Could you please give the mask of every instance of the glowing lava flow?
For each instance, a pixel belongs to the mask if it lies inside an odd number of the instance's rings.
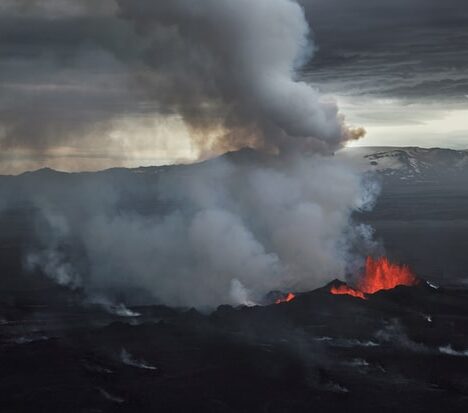
[[[362,292],[354,289],[346,285],[342,285],[338,286],[332,286],[330,293],[336,295],[350,295],[358,298],[365,299],[366,299],[365,294]]]
[[[288,302],[292,301],[295,297],[295,295],[294,294],[290,292],[285,297],[279,298],[275,301],[275,304],[279,304],[281,303]]]
[[[356,288],[352,288],[346,285],[334,286],[330,289],[330,294],[346,294],[366,300],[365,294],[373,294],[379,291],[392,289],[399,285],[412,286],[419,283],[418,279],[411,271],[408,266],[390,263],[386,256],[375,260],[371,257],[367,257],[366,263],[365,274],[356,284]]]

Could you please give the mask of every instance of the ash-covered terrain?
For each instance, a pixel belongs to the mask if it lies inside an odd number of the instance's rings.
[[[24,256],[44,240],[36,238],[38,233],[54,239],[55,234],[36,213],[41,204],[29,202],[25,194],[36,193],[41,201],[60,199],[61,208],[77,211],[78,224],[87,220],[86,211],[77,207],[73,192],[89,190],[89,194],[99,198],[101,188],[124,188],[124,195],[118,200],[119,214],[132,209],[145,217],[172,207],[168,204],[148,202],[162,176],[177,167],[183,177],[191,175],[197,166],[183,166],[109,170],[97,173],[66,174],[50,170],[0,177],[0,189],[4,202],[1,212],[0,254],[1,276],[0,305],[0,411],[91,412],[199,411],[204,412],[380,411],[465,412],[468,404],[468,290],[466,285],[468,234],[468,194],[463,152],[432,149],[379,148],[353,151],[347,158],[362,165],[382,187],[374,210],[355,212],[353,219],[376,228],[375,237],[391,260],[408,265],[421,282],[411,286],[400,286],[361,297],[331,294],[331,288],[343,286],[339,280],[305,292],[291,289],[295,296],[287,301],[287,291],[271,292],[255,305],[225,305],[209,309],[127,302],[133,291],[115,293],[112,301],[88,297],[73,276],[82,269],[69,267],[74,258],[86,255],[77,245],[72,235],[56,241],[54,255],[47,255],[56,276],[50,277],[48,265],[32,270]],[[253,152],[228,155],[236,162],[248,163]],[[130,232],[122,235],[129,238],[128,248],[132,247]]]

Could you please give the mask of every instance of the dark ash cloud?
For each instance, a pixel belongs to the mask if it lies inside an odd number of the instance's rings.
[[[105,130],[111,120],[124,115],[139,115],[142,111],[180,115],[190,128],[198,144],[209,152],[213,150],[220,151],[245,146],[258,146],[275,149],[298,145],[314,150],[327,151],[337,148],[346,140],[361,135],[362,131],[348,129],[334,102],[322,100],[317,91],[298,78],[297,70],[307,59],[313,48],[309,38],[309,27],[300,6],[292,0],[259,1],[253,4],[242,1],[231,3],[206,1],[195,8],[189,2],[109,1],[94,14],[89,2],[10,2],[0,10],[0,57],[0,88],[5,92],[0,102],[1,144],[4,148],[27,147],[43,150],[62,144],[77,144],[77,138]],[[217,139],[205,139],[212,130],[217,130]]]

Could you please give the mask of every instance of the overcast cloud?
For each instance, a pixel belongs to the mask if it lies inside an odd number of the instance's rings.
[[[162,88],[155,88],[159,75],[174,68],[166,65],[176,53],[183,53],[192,71],[207,69],[206,61],[197,66],[186,37],[177,36],[160,21],[165,2],[147,2],[64,0],[27,1],[7,0],[0,4],[0,145],[2,152],[0,172],[18,172],[23,168],[47,164],[66,167],[72,158],[71,169],[97,169],[108,166],[159,163],[193,159],[200,155],[187,136],[196,134],[194,130],[188,130],[184,122],[190,114],[191,126],[200,126],[219,118],[212,138],[222,136],[232,139],[233,124],[242,116],[242,124],[256,122],[257,129],[243,131],[241,144],[251,144],[252,130],[258,131],[258,119],[273,118],[284,125],[301,125],[278,115],[277,108],[264,105],[273,100],[264,95],[265,102],[257,101],[248,110],[255,122],[230,105],[217,105],[219,113],[204,105],[208,96],[212,103],[227,102],[240,80],[223,74],[234,82],[226,89],[203,89],[201,95],[192,90],[183,97],[186,104],[181,109],[180,100],[170,100]],[[366,127],[369,132],[363,143],[389,143],[467,147],[468,126],[461,120],[468,106],[468,52],[468,8],[463,0],[436,1],[432,0],[381,1],[361,0],[301,0],[307,21],[312,29],[313,46],[309,50],[310,61],[301,72],[301,76],[321,92],[337,99],[340,109],[352,124]],[[434,118],[447,120],[430,133],[416,125],[429,126]],[[152,15],[138,16],[138,7],[146,3],[152,7]],[[268,123],[262,122],[262,134],[276,134]],[[287,127],[292,135],[302,134],[304,129]],[[187,67],[170,79],[180,81]],[[258,82],[251,85],[244,82],[243,86],[252,89]],[[212,139],[204,127],[203,137]],[[194,31],[184,26],[187,34],[193,35]],[[332,117],[335,110],[332,104],[329,110]],[[217,68],[229,67],[227,61]],[[168,121],[171,133],[166,133]],[[216,28],[217,36],[224,34]]]

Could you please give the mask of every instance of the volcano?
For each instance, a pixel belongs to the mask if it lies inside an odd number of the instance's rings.
[[[392,289],[398,286],[415,286],[421,281],[413,274],[408,266],[391,263],[386,257],[382,257],[375,259],[367,256],[364,274],[358,280],[354,288],[344,284],[338,286],[332,285],[330,289],[330,294],[341,295],[346,294],[357,298],[366,299],[366,294],[373,294],[379,291]]]

